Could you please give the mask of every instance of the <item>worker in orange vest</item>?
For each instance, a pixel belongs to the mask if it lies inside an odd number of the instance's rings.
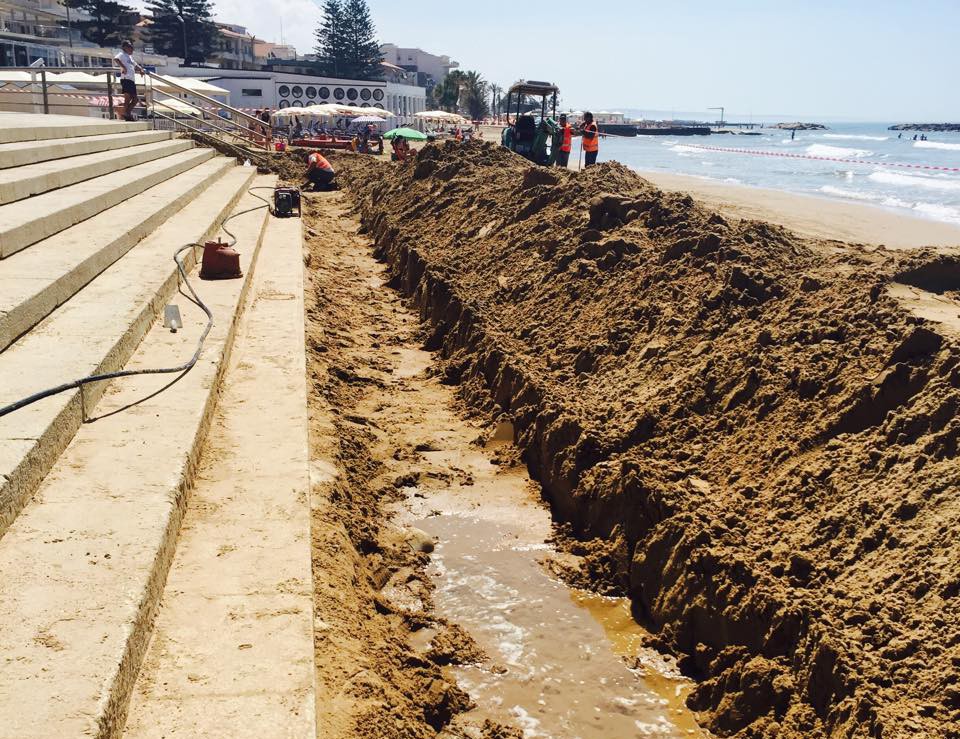
[[[304,189],[310,184],[314,185],[314,190],[331,190],[336,188],[333,182],[335,176],[335,172],[329,161],[318,151],[313,151],[306,155],[307,170],[306,172],[307,182],[303,184]]]
[[[572,147],[572,127],[568,124],[566,114],[561,114],[559,118],[559,125],[560,143],[556,158],[556,165],[565,168],[568,166],[569,158]]]
[[[599,147],[599,130],[591,112],[585,112],[583,116],[582,137],[582,149],[584,153],[585,167],[595,166],[598,155]]]

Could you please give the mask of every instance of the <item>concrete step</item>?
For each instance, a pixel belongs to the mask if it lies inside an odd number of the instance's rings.
[[[0,407],[44,389],[93,374],[113,371],[123,366],[178,285],[172,254],[179,245],[205,241],[219,226],[239,197],[243,196],[255,171],[251,168],[235,168],[121,258],[66,303],[0,354]],[[92,409],[103,392],[103,382],[53,396],[0,419],[0,537],[22,508],[82,423],[85,409]]]
[[[129,133],[115,133],[37,141],[29,141],[0,144],[0,169],[30,165],[46,161],[88,154],[168,140],[174,137],[172,132],[143,130]]]
[[[0,112],[0,144],[25,141],[38,141],[71,137],[78,137],[148,130],[149,126],[146,122],[128,122],[89,118],[78,116]]]
[[[193,148],[193,142],[187,139],[174,139],[81,155],[64,160],[53,160],[0,171],[0,205],[16,201],[89,180]]]
[[[214,150],[197,148],[178,153],[28,199],[0,206],[0,258],[5,258],[16,252],[118,204],[215,156]]]
[[[98,404],[89,406],[92,414],[105,417],[84,425],[42,484],[37,496],[0,541],[0,646],[3,678],[0,682],[0,724],[3,735],[22,739],[57,737],[120,737],[130,697],[150,636],[150,629],[174,551],[186,500],[232,345],[237,314],[250,280],[267,214],[262,209],[235,219],[245,279],[202,282],[194,275],[192,280],[217,319],[195,369],[158,394],[171,380],[171,376],[128,377],[113,383]],[[131,368],[169,366],[189,358],[206,317],[187,300],[179,299],[185,326],[176,335],[156,323],[127,365]],[[247,195],[235,207],[239,211],[260,203]],[[136,250],[115,265],[119,269]],[[174,249],[163,247],[164,257]]]
[[[305,353],[303,322],[303,259],[299,219],[270,219],[213,422],[216,433],[209,438],[199,461],[200,473],[191,492],[147,654],[134,689],[124,735],[128,739],[160,739],[293,737],[316,739],[314,650]]]
[[[124,202],[14,254],[0,262],[0,352],[73,295],[91,280],[201,193],[213,182],[234,166],[233,161],[223,157],[215,157]]]

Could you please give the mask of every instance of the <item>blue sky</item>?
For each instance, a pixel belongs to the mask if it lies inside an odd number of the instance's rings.
[[[551,80],[561,87],[564,105],[576,108],[702,111],[711,106],[726,106],[727,118],[776,114],[818,119],[887,120],[960,120],[960,0],[799,0],[773,3],[756,0],[670,0],[593,3],[553,0],[543,3],[491,0],[480,2],[369,0],[380,40],[452,56],[466,69],[477,69],[487,79],[505,86],[520,77]],[[320,13],[314,0],[214,0],[218,18],[244,24],[260,37],[279,41],[282,16],[285,41],[309,52]]]

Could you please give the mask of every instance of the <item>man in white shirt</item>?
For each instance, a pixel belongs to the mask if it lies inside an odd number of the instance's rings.
[[[133,45],[128,39],[121,43],[121,51],[114,57],[114,61],[121,67],[121,88],[124,95],[124,102],[123,119],[129,121],[135,120],[132,113],[138,102],[138,96],[136,88],[135,73],[144,74],[144,69],[132,59]]]

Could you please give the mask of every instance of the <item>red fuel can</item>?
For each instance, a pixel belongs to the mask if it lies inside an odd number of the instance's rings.
[[[200,275],[201,279],[209,280],[238,278],[243,276],[239,261],[239,253],[229,245],[218,240],[216,242],[208,241],[204,245]]]

